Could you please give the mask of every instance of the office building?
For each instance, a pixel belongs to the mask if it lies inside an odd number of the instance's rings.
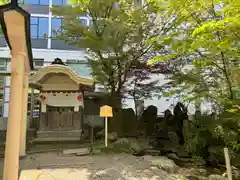
[[[60,29],[62,21],[62,19],[58,17],[54,17],[51,11],[51,6],[63,6],[67,5],[67,0],[20,0],[19,2],[23,8],[31,14],[31,39],[33,55],[34,66],[38,69],[45,65],[48,65],[57,57],[61,59],[82,76],[86,77],[90,77],[90,69],[87,65],[86,59],[84,58],[85,54],[85,50],[70,46],[63,42],[65,41],[57,40],[55,31]],[[7,117],[8,113],[9,89],[10,81],[10,77],[0,77],[0,116]],[[9,65],[10,52],[6,42],[3,36],[0,39],[0,72],[10,72]],[[89,19],[86,17],[81,17],[82,23],[89,25]]]

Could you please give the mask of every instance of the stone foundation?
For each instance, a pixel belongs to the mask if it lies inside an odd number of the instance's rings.
[[[49,142],[66,141],[80,141],[81,139],[82,134],[82,130],[63,130],[55,131],[57,130],[51,131],[45,131],[41,130],[43,131],[37,131],[37,136],[35,140],[33,141],[38,142]]]

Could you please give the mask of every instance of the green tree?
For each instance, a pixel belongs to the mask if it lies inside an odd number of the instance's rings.
[[[8,0],[0,0],[0,5],[3,5],[8,3],[10,1]]]
[[[138,61],[146,61],[146,56],[149,52],[154,50],[151,45],[147,44],[147,40],[161,33],[166,33],[168,26],[167,22],[166,24],[155,28],[156,16],[152,13],[155,8],[139,7],[134,4],[132,0],[121,0],[117,1],[113,0],[77,0],[71,1],[74,5],[61,8],[53,8],[53,13],[60,16],[63,16],[63,31],[58,32],[58,38],[63,40],[68,44],[87,49],[87,57],[92,69],[92,74],[98,83],[103,84],[109,93],[109,103],[114,109],[115,118],[120,118],[121,114],[122,90],[128,78],[129,72]],[[91,17],[91,21],[90,26],[86,26],[80,23],[79,17],[86,14]],[[116,126],[111,129],[117,131],[119,126],[116,122]]]
[[[202,0],[168,0],[166,12],[169,16],[177,18],[175,22],[177,27],[167,36],[160,36],[150,41],[156,41],[156,43],[166,47],[167,51],[166,55],[157,56],[148,62],[150,65],[158,62],[168,63],[175,67],[175,72],[169,77],[172,81],[166,86],[170,87],[170,91],[163,93],[168,96],[174,95],[180,92],[183,100],[192,102],[195,101],[201,102],[205,100],[209,101],[216,105],[219,113],[218,121],[208,122],[199,122],[207,127],[203,130],[198,123],[192,130],[204,131],[213,138],[213,142],[209,142],[208,137],[204,139],[204,144],[201,143],[203,139],[202,135],[198,137],[195,132],[194,140],[197,140],[197,144],[209,149],[208,153],[213,154],[217,152],[208,147],[217,139],[221,141],[220,151],[225,146],[229,147],[232,151],[239,152],[240,147],[239,142],[239,132],[240,128],[239,124],[239,80],[237,77],[239,76],[240,48],[239,40],[240,25],[238,21],[240,14],[240,1],[236,0],[229,1],[227,0],[214,0],[210,1]],[[166,6],[166,2],[161,1],[157,1],[157,6],[161,7]]]
[[[158,37],[157,39],[159,44],[165,44],[168,48],[168,54],[165,56],[157,56],[148,63],[150,64],[161,61],[162,62],[169,62],[174,65],[181,65],[172,77],[172,85],[178,88],[182,92],[186,92],[187,96],[185,99],[194,100],[201,98],[215,101],[218,104],[222,104],[227,99],[231,101],[235,99],[235,90],[234,88],[236,84],[233,80],[233,69],[237,68],[236,64],[239,62],[239,24],[236,20],[239,19],[239,1],[228,1],[220,0],[208,1],[204,0],[190,1],[181,1],[170,0],[168,6],[167,12],[171,16],[175,16],[177,19],[177,28],[170,34],[166,37]],[[192,66],[183,70],[183,65],[186,65],[186,62]]]
[[[6,0],[0,0],[0,6],[8,3],[10,1]],[[2,32],[2,28],[0,26],[0,34],[4,33]]]

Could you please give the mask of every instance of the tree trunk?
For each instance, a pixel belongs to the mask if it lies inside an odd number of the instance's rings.
[[[138,113],[137,104],[136,100],[137,102],[135,95],[133,97],[135,109],[135,116],[136,122],[138,119]]]
[[[119,136],[120,135],[122,131],[121,130],[121,124],[122,108],[122,103],[121,94],[118,92],[112,92],[109,98],[109,103],[108,103],[113,109],[113,118],[110,119],[109,124],[109,132],[117,132]]]

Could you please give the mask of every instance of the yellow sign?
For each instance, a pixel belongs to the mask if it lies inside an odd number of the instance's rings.
[[[106,106],[102,106],[100,109],[100,117],[113,117],[112,108],[112,107],[105,105]]]

